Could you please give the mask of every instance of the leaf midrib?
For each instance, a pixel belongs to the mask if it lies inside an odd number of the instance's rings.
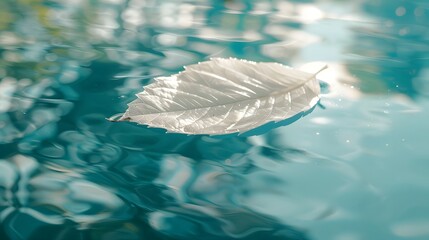
[[[178,112],[189,111],[208,108],[212,108],[222,106],[228,106],[232,104],[238,104],[247,101],[251,101],[251,100],[255,101],[260,99],[267,98],[274,96],[276,96],[289,93],[302,87],[312,80],[315,80],[315,74],[308,79],[297,85],[292,88],[289,88],[277,91],[271,94],[247,98],[248,99],[241,99],[233,102],[229,102],[207,106],[189,108],[181,110],[165,111],[153,113],[145,114],[141,115],[158,114],[176,113]],[[164,98],[169,100],[173,100],[174,99],[166,98],[161,96],[157,96],[157,97]],[[291,102],[293,105],[293,100]]]

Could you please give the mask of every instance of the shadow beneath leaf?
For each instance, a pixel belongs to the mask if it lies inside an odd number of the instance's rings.
[[[317,104],[310,109],[299,113],[290,118],[277,122],[270,122],[254,129],[241,134],[238,136],[247,137],[257,135],[261,135],[266,133],[273,129],[289,125],[295,122],[301,118],[311,113],[316,107],[320,102],[319,100],[318,104]]]

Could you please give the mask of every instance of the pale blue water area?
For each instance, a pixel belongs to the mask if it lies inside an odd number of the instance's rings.
[[[1,0],[0,8],[0,239],[112,240],[157,239],[256,239],[307,240],[429,239],[429,0],[364,0],[346,1],[324,0],[199,1],[145,0]],[[183,66],[207,60],[211,57],[234,57],[256,61],[274,61],[310,71],[325,63],[330,67],[317,76],[324,84],[320,103],[312,112],[292,124],[267,131],[260,135],[215,137],[170,134],[129,123],[110,123],[106,118],[125,111],[129,101],[157,76],[167,76],[181,71]]]

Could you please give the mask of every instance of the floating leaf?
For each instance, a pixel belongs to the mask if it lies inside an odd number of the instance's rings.
[[[205,134],[216,135],[248,131],[272,121],[277,122],[292,117],[301,112],[311,109],[319,101],[320,87],[314,73],[309,73],[294,69],[278,63],[256,62],[234,59],[215,58],[208,61],[185,67],[185,71],[168,77],[157,77],[154,82],[145,87],[143,92],[137,93],[137,99],[128,104],[129,108],[118,121],[129,121],[147,125],[151,127],[164,128],[171,132],[191,134]]]

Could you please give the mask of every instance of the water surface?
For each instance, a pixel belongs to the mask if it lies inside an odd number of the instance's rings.
[[[245,1],[95,0],[91,1],[41,0],[0,1],[0,239],[259,239],[357,240],[362,239],[429,239],[429,160],[428,147],[429,90],[429,4],[426,0],[290,1],[273,0]],[[312,113],[290,125],[277,128],[257,136],[230,136],[225,138],[171,134],[129,123],[109,123],[105,118],[124,111],[127,103],[155,77],[177,73],[183,66],[207,60],[211,57],[234,57],[257,61],[275,61],[305,70],[324,63],[330,67],[318,76],[325,84],[321,102]]]

